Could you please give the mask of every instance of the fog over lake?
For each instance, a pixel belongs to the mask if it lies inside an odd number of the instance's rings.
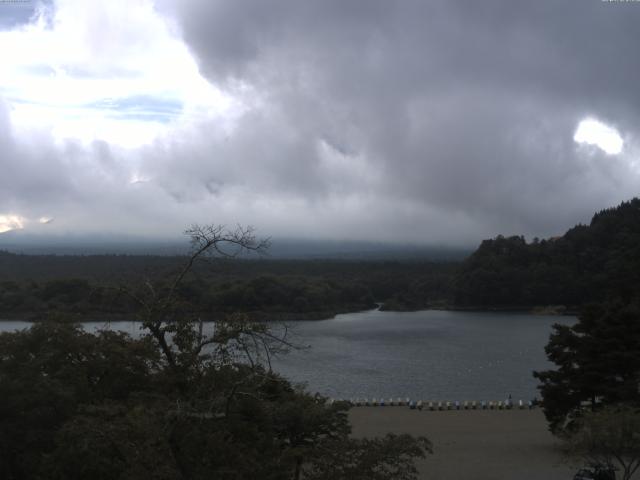
[[[532,399],[537,393],[535,380],[531,374],[532,370],[545,368],[549,365],[543,351],[554,323],[573,323],[576,318],[507,313],[432,311],[394,312],[371,311],[340,315],[330,320],[293,322],[289,324],[289,339],[298,345],[308,347],[292,351],[274,361],[274,369],[295,382],[306,382],[309,390],[334,397],[406,397],[436,400],[500,400],[511,394],[514,399]],[[135,335],[139,333],[139,324],[135,322],[118,322],[109,325]],[[26,322],[5,321],[0,323],[0,331],[7,331],[28,327]],[[105,323],[91,322],[83,324],[89,330],[103,328]]]

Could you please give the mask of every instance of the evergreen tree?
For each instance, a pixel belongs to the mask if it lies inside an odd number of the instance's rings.
[[[544,411],[552,431],[559,433],[572,426],[574,420],[579,417],[584,406],[595,409],[600,405],[640,402],[640,307],[637,301],[629,303],[618,300],[600,304],[595,304],[584,308],[577,323],[572,326],[556,325],[545,350],[550,361],[556,365],[557,369],[533,373],[541,382],[539,388],[543,397]]]

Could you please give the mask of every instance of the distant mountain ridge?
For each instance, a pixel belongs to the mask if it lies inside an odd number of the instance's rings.
[[[454,303],[459,306],[502,307],[549,305],[579,306],[592,301],[598,301],[608,297],[629,298],[640,293],[640,199],[634,198],[615,207],[602,210],[594,215],[589,225],[577,225],[566,232],[563,236],[545,240],[535,239],[528,244],[522,236],[499,237],[483,241],[477,250],[462,263],[454,281]]]
[[[0,250],[31,255],[139,255],[176,256],[188,254],[189,243],[187,238],[178,236],[170,239],[160,239],[112,235],[100,236],[83,235],[49,236],[31,235],[20,230],[0,234]],[[267,256],[274,259],[322,259],[367,260],[408,260],[459,261],[466,257],[473,251],[473,247],[467,247],[440,245],[423,245],[366,241],[317,240],[288,238],[273,238]]]

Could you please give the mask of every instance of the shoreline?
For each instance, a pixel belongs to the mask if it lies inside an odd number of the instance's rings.
[[[570,307],[550,305],[518,306],[461,306],[451,305],[449,306],[435,305],[434,306],[415,309],[387,309],[381,308],[380,311],[397,312],[436,311],[453,311],[487,313],[512,313],[557,316],[577,316],[579,313],[579,307]]]
[[[377,307],[364,309],[349,309],[337,311],[323,311],[299,313],[295,312],[260,312],[256,311],[242,312],[218,312],[203,321],[208,322],[214,322],[231,313],[239,313],[248,315],[251,321],[277,322],[316,321],[330,320],[339,315],[376,311],[402,313],[408,313],[424,311],[440,311],[490,313],[505,313],[553,316],[577,316],[580,311],[573,309],[560,309],[553,306],[515,307],[471,307],[451,306],[447,307],[437,306],[426,308],[403,310],[386,310],[382,308],[383,304],[379,303]],[[70,319],[79,323],[100,322],[128,322],[137,321],[134,313],[126,314],[122,313],[114,314],[101,313],[89,314],[63,313],[59,315],[68,315]],[[42,314],[31,312],[23,312],[19,313],[0,314],[0,322],[11,321],[20,321],[34,323],[47,322],[46,313]]]

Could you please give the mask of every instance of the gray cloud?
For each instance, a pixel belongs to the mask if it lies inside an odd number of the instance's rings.
[[[555,235],[600,209],[637,194],[640,181],[638,148],[640,55],[640,4],[612,4],[597,0],[483,1],[434,1],[332,0],[305,3],[297,0],[249,1],[182,0],[157,4],[176,24],[209,81],[246,106],[229,127],[218,119],[202,119],[170,132],[151,145],[132,152],[101,143],[83,146],[69,142],[61,145],[44,136],[25,138],[11,132],[9,120],[0,108],[0,145],[5,175],[0,180],[0,201],[6,209],[57,218],[51,228],[99,231],[128,230],[157,235],[177,232],[191,222],[251,223],[270,235],[472,244],[495,234]],[[574,144],[572,137],[579,120],[591,115],[617,128],[626,140],[624,154],[610,157],[594,147]],[[145,182],[131,181],[133,173]]]
[[[358,157],[377,180],[373,182],[352,180],[348,191],[364,198],[371,194],[388,204],[412,204],[417,210],[459,213],[501,232],[549,235],[585,219],[595,210],[637,193],[640,177],[628,153],[620,159],[577,146],[571,139],[578,121],[591,114],[618,128],[627,138],[627,152],[633,148],[640,102],[636,81],[640,72],[640,58],[635,52],[640,43],[640,7],[632,4],[609,4],[598,1],[484,2],[353,1],[299,2],[293,0],[232,2],[182,1],[178,11],[184,37],[210,80],[234,93],[239,85],[250,85],[267,100],[261,125],[241,122],[241,133],[229,140],[251,150],[228,156],[252,182],[252,170],[270,178],[274,188],[305,192],[306,196],[327,195],[340,187],[330,175],[322,175],[316,145],[322,141],[347,154],[342,160],[345,164]],[[274,142],[252,149],[246,128],[256,136],[265,134]],[[295,139],[296,148],[281,144],[269,134],[276,129]],[[252,153],[266,149],[266,158],[258,159]],[[428,239],[432,229],[425,226],[421,233]],[[417,215],[416,221],[430,220],[428,215]],[[212,155],[220,151],[211,145]]]
[[[28,23],[35,12],[36,6],[34,2],[29,0],[22,2],[2,2],[0,5],[0,29]]]

